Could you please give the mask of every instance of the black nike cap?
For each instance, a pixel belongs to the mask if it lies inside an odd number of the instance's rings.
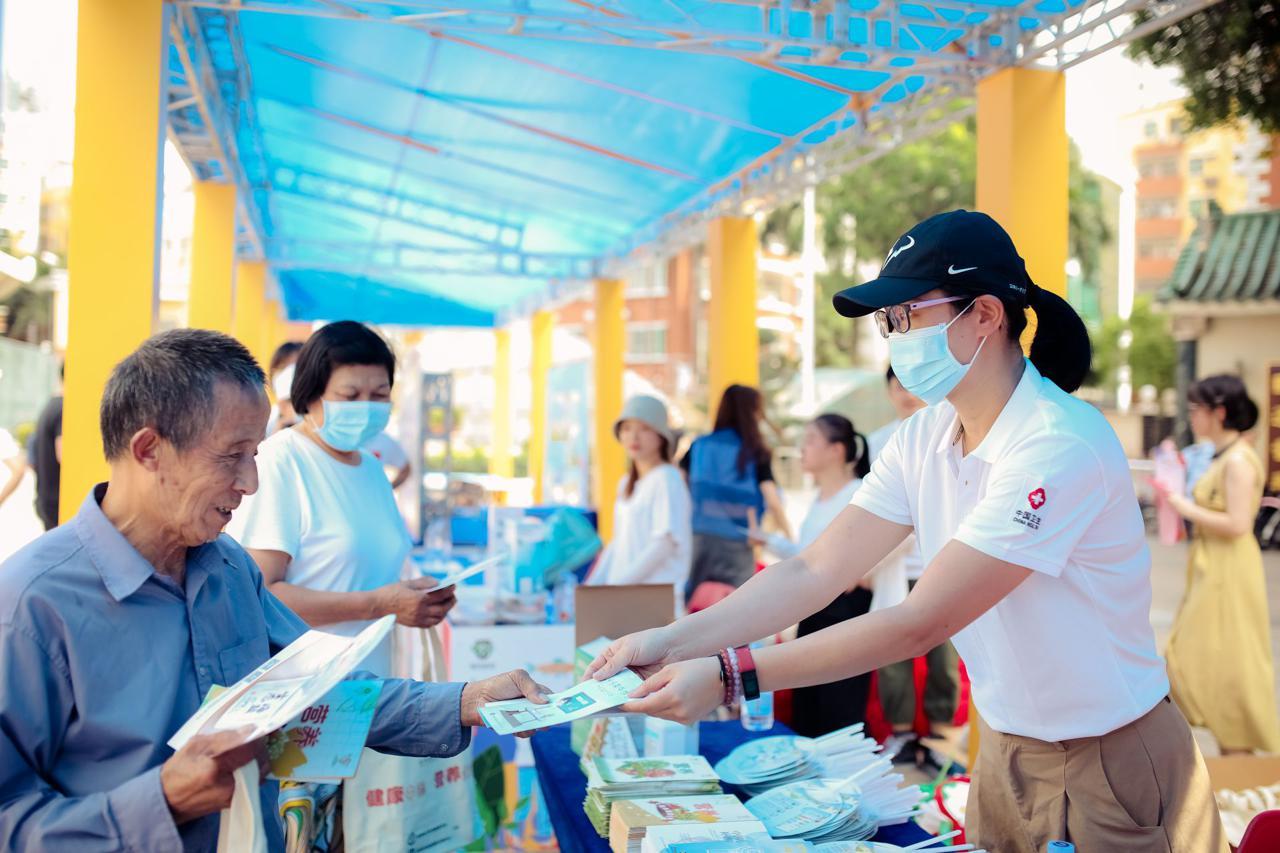
[[[1028,290],[1034,287],[1008,233],[989,215],[965,210],[955,210],[933,216],[919,223],[898,239],[888,254],[877,279],[839,291],[832,300],[836,311],[845,317],[861,317],[881,308],[910,301],[935,288],[944,287],[980,294],[990,294],[1023,307],[1027,305]]]

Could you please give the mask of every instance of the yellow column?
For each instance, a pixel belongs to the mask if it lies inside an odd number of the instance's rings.
[[[617,484],[625,472],[626,460],[624,451],[614,434],[613,426],[623,405],[624,344],[625,338],[624,313],[624,285],[622,281],[601,279],[594,283],[593,359],[594,371],[594,492],[601,537],[607,542],[612,538],[614,520],[613,515]]]
[[[97,417],[103,386],[112,368],[151,333],[157,305],[157,282],[162,180],[164,38],[167,15],[163,0],[80,0],[78,14],[75,118],[69,247],[69,305],[63,429],[60,518],[65,521],[73,515],[93,484],[107,478]]]
[[[1042,287],[1065,297],[1068,248],[1068,178],[1069,142],[1065,125],[1065,77],[1061,72],[1015,68],[999,71],[978,83],[977,162],[976,200],[978,209],[992,216],[1007,230],[1025,261],[1032,280]],[[978,748],[978,711],[970,701],[969,769],[976,763]],[[1032,316],[1024,342],[1035,332]]]
[[[994,217],[1009,233],[1025,261],[1031,278],[1041,287],[1066,296],[1065,266],[1068,254],[1068,170],[1069,142],[1065,125],[1065,77],[1061,72],[1015,68],[999,71],[978,83],[977,164],[976,200],[978,209]]]
[[[265,372],[272,352],[268,344],[268,329],[270,320],[265,292],[266,284],[266,264],[262,261],[241,260],[237,263],[235,274],[235,300],[232,332],[251,352]]]
[[[542,479],[545,469],[546,449],[548,433],[547,426],[547,386],[552,357],[552,335],[554,324],[554,315],[548,311],[538,311],[533,316],[531,326],[532,347],[531,368],[531,431],[528,452],[529,475],[533,482],[533,501],[540,504],[544,499]]]
[[[193,186],[194,208],[188,312],[189,327],[212,329],[228,333],[232,332],[235,259],[235,215],[236,195],[234,185],[199,180]]]
[[[509,478],[514,477],[514,462],[511,451],[512,440],[511,391],[511,332],[507,329],[494,329],[495,359],[493,372],[494,394],[492,417],[492,441],[489,470],[493,476]]]
[[[707,252],[710,263],[710,301],[708,307],[709,410],[713,415],[725,389],[732,384],[759,386],[759,354],[756,322],[757,304],[756,229],[752,219],[726,217],[713,220],[709,226]]]

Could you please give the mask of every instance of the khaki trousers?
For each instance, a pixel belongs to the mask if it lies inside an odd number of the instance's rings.
[[[979,757],[966,811],[966,840],[992,853],[1042,853],[1050,839],[1074,842],[1078,853],[1225,853],[1228,849],[1202,757],[1193,740],[1189,726],[1176,707],[1166,698],[1143,717],[1106,735],[1053,743],[996,732],[981,724]]]

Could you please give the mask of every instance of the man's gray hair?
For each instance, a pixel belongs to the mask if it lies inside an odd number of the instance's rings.
[[[112,460],[126,454],[132,435],[148,425],[181,452],[198,442],[213,421],[214,392],[217,381],[226,381],[250,391],[263,391],[265,375],[246,347],[234,338],[215,331],[199,329],[177,329],[152,336],[116,366],[105,386],[100,409],[100,425],[106,459]]]

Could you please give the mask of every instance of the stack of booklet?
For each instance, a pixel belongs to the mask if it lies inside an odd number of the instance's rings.
[[[754,817],[735,796],[720,794],[711,794],[701,796],[659,797],[625,800],[613,803],[609,826],[610,847],[613,853],[641,853],[641,846],[649,828],[682,824],[698,825],[719,824],[726,829],[738,829],[750,834],[765,832],[764,825]]]
[[[583,809],[601,837],[608,838],[611,807],[614,802],[645,797],[669,797],[722,793],[718,777],[704,757],[698,755],[684,756],[611,758],[599,757],[582,763],[587,776],[587,795]]]
[[[683,824],[650,828],[641,844],[641,853],[808,853],[814,847],[804,842],[772,840],[766,833],[751,832],[751,825],[745,823],[702,825]]]

